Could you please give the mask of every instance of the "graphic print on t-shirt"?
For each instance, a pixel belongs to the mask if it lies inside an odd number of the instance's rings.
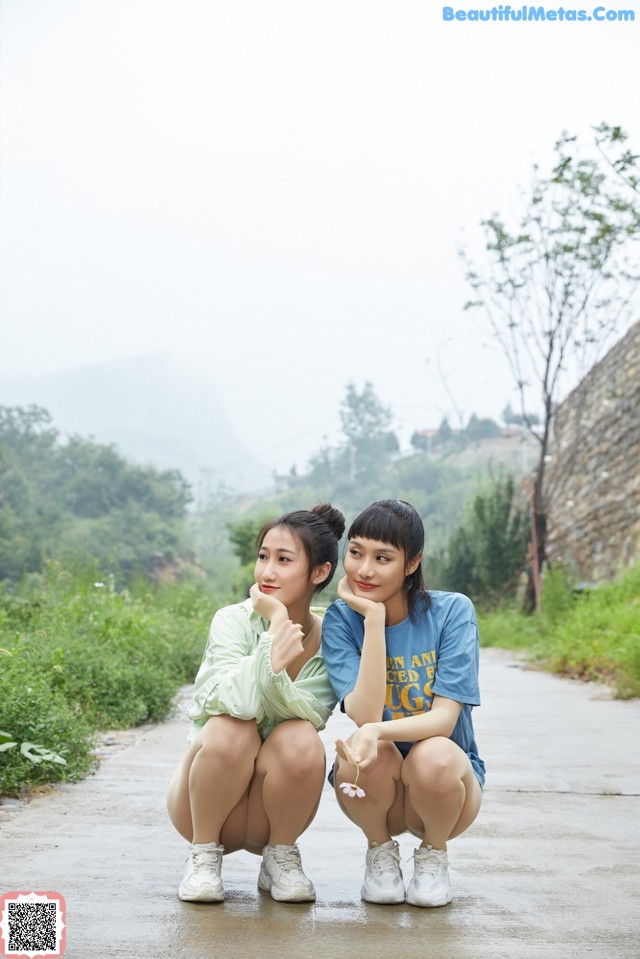
[[[404,656],[386,657],[386,706],[394,719],[429,711],[433,700],[432,684],[435,676],[437,661],[435,650],[411,655],[410,659]]]

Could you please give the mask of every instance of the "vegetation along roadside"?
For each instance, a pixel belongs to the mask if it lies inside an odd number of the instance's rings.
[[[22,790],[46,783],[78,780],[94,770],[97,762],[93,752],[97,732],[108,729],[121,729],[165,718],[170,712],[177,687],[195,676],[212,611],[218,605],[201,581],[156,587],[140,582],[117,592],[111,582],[86,582],[51,563],[42,574],[32,576],[18,586],[4,581],[0,586],[0,795],[19,795]]]
[[[480,633],[482,646],[496,646],[521,651],[534,663],[553,672],[586,680],[603,682],[611,686],[617,698],[631,698],[640,696],[640,564],[636,564],[615,581],[584,590],[576,591],[558,566],[548,569],[544,581],[541,614],[530,617],[511,605],[488,612],[479,611]]]

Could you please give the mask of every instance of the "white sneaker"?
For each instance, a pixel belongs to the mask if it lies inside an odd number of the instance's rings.
[[[392,839],[382,844],[371,843],[367,851],[364,883],[361,890],[361,899],[372,903],[387,904],[401,903],[405,901],[405,891],[402,873],[400,865],[400,853],[398,843]]]
[[[212,842],[192,845],[187,862],[184,877],[179,887],[178,896],[183,901],[218,902],[223,901],[225,895],[221,875],[222,860],[225,847]]]
[[[263,857],[258,880],[258,885],[261,890],[269,891],[274,900],[282,902],[298,902],[315,901],[316,893],[313,884],[305,875],[302,868],[300,853],[297,845],[278,844],[274,846],[265,846],[263,850]]]
[[[436,907],[445,905],[452,901],[452,897],[448,869],[448,857],[446,851],[437,850],[429,845],[425,847],[418,847],[414,852],[414,874],[407,891],[407,902],[413,905],[423,907]]]

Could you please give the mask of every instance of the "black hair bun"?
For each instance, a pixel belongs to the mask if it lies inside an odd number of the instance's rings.
[[[331,504],[319,504],[310,511],[317,515],[328,525],[335,535],[338,541],[340,540],[345,530],[345,518],[341,511],[331,506]]]

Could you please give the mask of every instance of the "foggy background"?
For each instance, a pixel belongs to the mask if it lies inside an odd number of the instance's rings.
[[[507,366],[476,316],[461,309],[470,295],[456,250],[462,241],[479,251],[481,218],[518,211],[518,186],[527,186],[534,161],[547,171],[555,141],[564,128],[589,141],[591,127],[603,120],[624,126],[639,149],[640,23],[443,23],[440,5],[422,2],[279,0],[0,0],[1,92],[0,403],[38,402],[50,409],[58,426],[117,443],[140,458],[193,472],[204,467],[237,486],[263,485],[336,438],[345,383],[372,381],[379,398],[394,409],[394,426],[404,449],[414,429],[435,428],[446,415],[454,426],[472,413],[497,419],[507,403],[518,404]],[[608,3],[610,9],[633,9],[630,3]]]

